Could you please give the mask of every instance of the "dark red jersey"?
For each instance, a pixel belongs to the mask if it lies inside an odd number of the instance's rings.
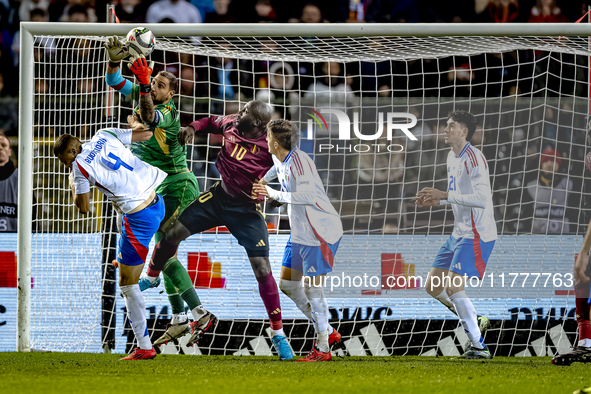
[[[215,134],[222,134],[224,138],[222,147],[217,159],[216,166],[221,175],[224,190],[233,198],[255,202],[251,197],[252,186],[256,179],[262,179],[273,164],[272,157],[268,150],[265,132],[253,140],[245,138],[238,130],[235,123],[237,114],[226,116],[213,116],[195,121],[190,124],[197,132],[205,132]]]

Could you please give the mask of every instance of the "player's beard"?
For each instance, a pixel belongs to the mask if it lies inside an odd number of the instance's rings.
[[[151,94],[152,100],[154,105],[158,105],[163,104],[163,100],[157,100],[155,96]]]

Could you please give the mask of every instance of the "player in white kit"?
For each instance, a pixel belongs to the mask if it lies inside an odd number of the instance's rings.
[[[447,160],[447,191],[442,191],[432,188],[425,188],[418,192],[414,202],[419,207],[427,207],[451,204],[454,215],[454,227],[452,235],[439,251],[428,277],[425,286],[428,293],[447,307],[458,316],[470,342],[463,358],[491,358],[491,354],[482,337],[479,320],[474,307],[464,290],[466,278],[476,277],[482,279],[490,255],[497,238],[497,230],[493,212],[493,206],[488,164],[483,154],[469,143],[476,130],[476,121],[474,115],[465,111],[459,110],[449,113],[445,132],[445,143],[451,147]]]
[[[315,345],[307,356],[296,361],[312,362],[332,360],[330,346],[340,343],[341,335],[328,324],[330,314],[323,287],[326,274],[332,271],[335,255],[343,233],[341,220],[325,192],[324,187],[312,159],[304,152],[297,148],[297,132],[292,130],[291,121],[280,119],[269,122],[267,126],[267,141],[274,164],[261,181],[253,185],[253,198],[262,195],[279,202],[288,204],[288,214],[291,230],[291,235],[284,253],[279,288],[292,299],[308,319],[313,322],[317,337]],[[265,185],[276,177],[281,182],[281,192]],[[308,277],[301,281],[304,275]]]
[[[167,177],[165,172],[138,159],[126,146],[137,141],[145,141],[153,135],[151,131],[112,128],[99,130],[89,142],[82,144],[78,138],[68,134],[60,135],[54,146],[54,153],[63,164],[72,170],[70,176],[70,186],[75,204],[81,213],[86,214],[90,209],[90,186],[95,186],[112,201],[113,205],[122,213],[121,234],[117,259],[120,267],[120,289],[125,299],[128,318],[139,346],[129,355],[120,360],[153,359],[156,353],[149,338],[145,313],[145,303],[138,285],[138,281],[146,259],[150,240],[157,231],[165,211],[163,199],[154,190]]]

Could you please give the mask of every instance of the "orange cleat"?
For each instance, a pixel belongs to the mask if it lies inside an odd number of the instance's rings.
[[[301,362],[309,362],[328,361],[332,360],[332,356],[330,352],[326,353],[320,352],[317,349],[313,348],[308,354],[308,355],[303,358],[294,361]]]
[[[135,348],[133,352],[127,356],[119,360],[138,360],[153,359],[155,358],[157,354],[154,348],[146,350],[137,348]]]

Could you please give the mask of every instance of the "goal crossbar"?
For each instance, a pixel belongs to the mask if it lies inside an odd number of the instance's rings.
[[[246,37],[316,36],[321,37],[346,36],[501,36],[591,36],[591,24],[555,23],[550,24],[538,23],[493,24],[483,23],[467,24],[463,23],[453,24],[426,23],[353,24],[344,23],[324,24],[298,24],[288,23],[266,24],[180,24],[142,24],[158,36],[170,37],[175,36]],[[125,35],[129,30],[130,24],[111,24],[107,26],[103,23],[62,23],[40,22],[21,22],[21,29],[33,35],[49,34],[56,35]]]

